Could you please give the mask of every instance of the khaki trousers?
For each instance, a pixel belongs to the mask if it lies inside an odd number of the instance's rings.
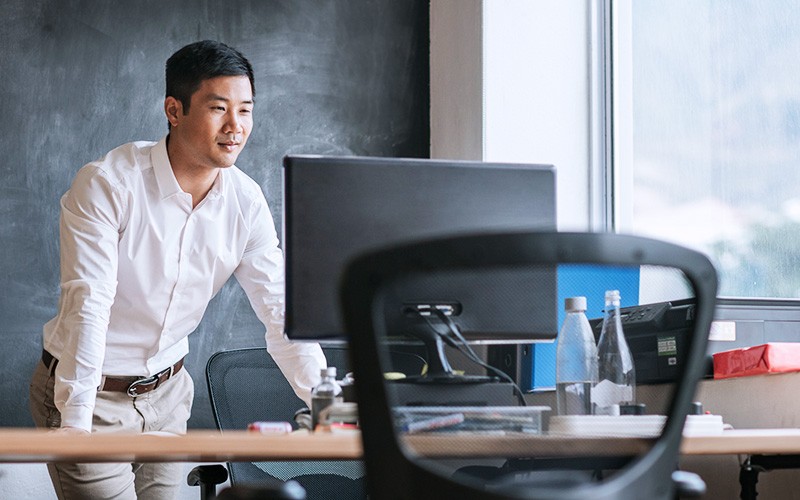
[[[163,500],[175,498],[181,483],[185,481],[183,464],[177,463],[101,463],[79,464],[52,463],[47,466],[56,494],[60,500],[84,499]],[[122,392],[99,391],[97,396],[92,425],[92,432],[163,432],[175,434],[184,434],[191,409],[194,391],[191,377],[185,367],[155,390],[133,398]],[[54,405],[54,378],[41,360],[35,369],[30,386],[30,408],[36,427],[56,429],[60,427],[61,420],[60,413]]]

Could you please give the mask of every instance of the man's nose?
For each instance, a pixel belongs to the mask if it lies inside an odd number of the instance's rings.
[[[226,114],[225,128],[223,131],[226,133],[239,133],[243,131],[242,124],[242,120],[234,110]]]

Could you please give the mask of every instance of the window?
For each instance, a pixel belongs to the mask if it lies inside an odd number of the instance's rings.
[[[800,297],[800,65],[800,7],[795,0],[672,0],[631,0],[612,3],[613,111],[616,230],[671,240],[702,251],[712,259],[720,274],[720,295],[747,297]]]

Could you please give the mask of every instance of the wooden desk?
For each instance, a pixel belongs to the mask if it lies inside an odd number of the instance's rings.
[[[682,455],[767,455],[800,454],[800,429],[741,429],[725,431],[721,434],[709,435],[690,435],[683,438],[680,449]],[[547,436],[523,437],[507,435],[509,436],[486,436],[472,437],[465,443],[464,456],[525,456],[529,454],[579,455],[590,454],[604,455],[608,453],[609,442],[607,438],[588,439],[584,438],[568,438]],[[409,438],[409,445],[421,454],[435,456],[441,454],[437,449],[445,448],[453,438],[442,435],[431,434],[426,436],[420,435]],[[631,454],[647,452],[651,445],[651,440],[640,438],[627,438],[614,444],[614,452],[624,451]]]
[[[37,462],[60,461],[101,462],[208,462],[231,461],[308,460],[347,460],[360,459],[363,454],[359,434],[306,434],[272,435],[237,431],[222,433],[215,431],[191,431],[184,436],[141,435],[137,434],[95,434],[90,436],[61,434],[35,429],[7,429],[0,429],[0,462]],[[800,429],[741,429],[726,431],[721,435],[684,437],[680,453],[687,455],[775,455],[800,453]],[[575,444],[587,446],[586,451],[592,451],[591,440],[566,441],[546,436],[533,436],[529,441],[518,437],[487,436],[477,439],[471,437],[469,447],[464,449],[464,455],[495,455],[498,448],[512,456],[521,456],[532,451],[559,453],[576,452]],[[436,456],[450,438],[446,436],[419,436],[412,437],[408,443],[419,452]],[[632,439],[627,442],[631,452],[646,450],[648,440]]]
[[[705,436],[692,436],[684,437],[681,446],[681,453],[685,455],[745,455],[768,454],[776,455],[781,454],[795,454],[800,453],[800,429],[746,429],[726,430],[721,435]]]
[[[0,462],[198,462],[250,461],[335,459],[360,459],[363,454],[359,435],[321,434],[316,435],[302,434],[272,435],[239,431],[222,433],[215,431],[191,431],[184,436],[128,434],[118,433],[84,435],[62,434],[36,429],[0,429]]]

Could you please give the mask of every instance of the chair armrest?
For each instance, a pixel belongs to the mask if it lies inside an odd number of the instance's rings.
[[[679,498],[698,498],[703,496],[706,492],[706,485],[700,476],[694,473],[686,471],[677,470],[672,472],[672,479],[676,493]]]
[[[201,465],[193,468],[189,473],[187,477],[187,484],[190,486],[200,486],[201,490],[201,500],[209,500],[215,498],[216,494],[216,486],[228,480],[228,472],[225,466],[217,464],[215,465]]]
[[[274,484],[253,486],[233,486],[222,490],[217,498],[219,500],[306,500],[307,498],[305,489],[296,481],[292,480],[284,482],[275,480]]]
[[[228,480],[228,473],[226,467],[222,465],[217,464],[215,465],[201,465],[193,468],[189,473],[187,477],[187,484],[191,486],[196,486],[206,484],[211,484],[215,485],[223,483]]]

